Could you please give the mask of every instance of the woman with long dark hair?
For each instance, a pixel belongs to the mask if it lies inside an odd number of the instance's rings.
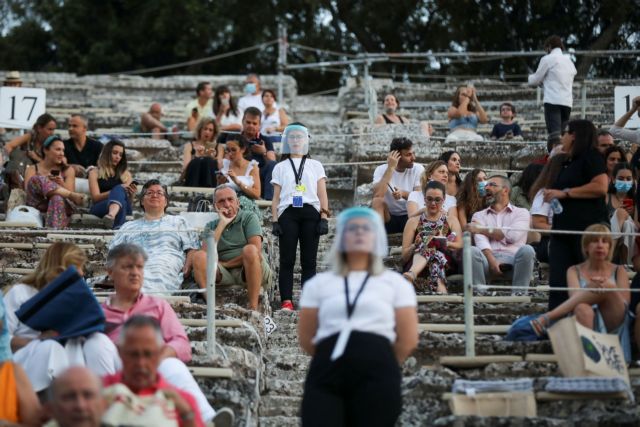
[[[476,89],[471,86],[461,86],[457,88],[452,100],[452,104],[448,110],[448,115],[450,132],[445,141],[482,141],[483,137],[475,132],[479,123],[488,123],[488,117],[481,105],[477,97]]]
[[[633,258],[636,253],[636,247],[635,238],[632,234],[637,232],[638,228],[638,223],[637,214],[635,206],[636,188],[636,178],[634,170],[628,163],[624,161],[616,164],[613,170],[613,181],[609,186],[607,197],[607,208],[610,219],[612,236],[616,236],[613,240],[614,247],[613,258],[618,264],[632,264]],[[621,237],[619,233],[623,234]]]
[[[460,174],[461,168],[461,158],[459,153],[453,150],[443,152],[439,158],[447,164],[448,172],[448,182],[446,185],[447,190],[446,193],[451,196],[456,197],[459,191],[462,181]]]
[[[90,170],[88,179],[91,196],[93,204],[90,210],[90,214],[103,218],[103,225],[109,229],[117,229],[126,221],[126,215],[132,212],[131,199],[137,190],[128,167],[125,146],[121,141],[111,139],[103,148],[97,163],[97,167]]]
[[[322,164],[308,156],[309,144],[308,128],[299,123],[291,123],[284,131],[282,137],[282,160],[274,167],[271,182],[274,188],[274,195],[272,201],[272,220],[273,234],[279,237],[280,260],[279,284],[282,310],[293,310],[293,273],[298,243],[300,243],[300,262],[302,269],[301,285],[315,275],[317,254],[320,236],[328,233],[328,198],[326,188],[326,175]]]
[[[226,86],[218,86],[215,91],[213,102],[213,112],[220,131],[239,131],[242,129],[241,118],[237,105],[236,100],[232,95],[228,87]]]
[[[337,232],[328,258],[333,270],[321,273],[306,283],[301,296],[298,329],[300,346],[312,357],[304,387],[302,406],[302,423],[303,427],[322,426],[394,426],[401,411],[401,373],[399,367],[415,348],[418,341],[418,327],[415,290],[399,273],[384,269],[383,260],[388,251],[386,233],[381,217],[373,209],[358,207],[345,210],[337,217]]]
[[[53,135],[56,129],[56,120],[51,114],[45,113],[37,118],[31,130],[13,139],[4,146],[4,149],[9,156],[7,165],[5,169],[5,173],[7,177],[7,181],[12,189],[21,187],[26,167],[37,163],[43,160],[41,155],[44,141],[49,137]]]
[[[25,190],[27,194],[27,205],[34,207],[40,211],[45,217],[46,226],[52,228],[63,228],[68,226],[70,217],[77,205],[84,206],[87,200],[86,195],[75,192],[75,171],[66,163],[64,144],[60,136],[54,135],[47,138],[43,143],[43,148],[41,153],[42,161],[26,168],[25,175]]]
[[[552,186],[544,190],[544,200],[549,203],[554,199],[560,200],[563,212],[554,214],[552,230],[563,230],[582,231],[592,224],[609,222],[605,201],[608,184],[605,162],[602,155],[596,150],[597,132],[592,122],[580,119],[569,121],[561,135],[562,149],[569,157]],[[550,285],[556,287],[567,287],[566,272],[571,266],[582,262],[580,235],[552,234],[550,239],[549,252],[553,261],[550,265]],[[567,291],[551,291],[549,298],[549,308],[553,309],[567,299]]]
[[[462,229],[466,227],[467,223],[471,222],[474,213],[485,208],[484,198],[486,194],[485,189],[486,182],[488,177],[485,171],[481,169],[473,169],[465,176],[458,194],[456,206],[459,222]]]

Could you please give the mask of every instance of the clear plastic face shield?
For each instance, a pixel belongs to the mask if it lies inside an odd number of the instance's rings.
[[[343,253],[351,253],[355,252],[368,253],[377,257],[382,257],[386,256],[388,251],[386,231],[380,217],[376,212],[369,208],[362,207],[348,208],[340,214],[337,219],[337,227],[334,242],[330,254],[334,258]]]
[[[282,134],[281,143],[281,154],[307,155],[309,150],[309,135],[308,130],[305,126],[299,125],[291,125],[286,127]]]

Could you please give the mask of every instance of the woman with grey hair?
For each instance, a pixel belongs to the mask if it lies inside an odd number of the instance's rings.
[[[387,237],[382,220],[376,212],[368,208],[357,207],[344,210],[337,219],[337,232],[329,257],[334,269],[315,276],[305,284],[300,301],[299,338],[301,347],[313,357],[306,379],[302,407],[302,426],[360,425],[394,426],[401,410],[401,375],[399,366],[416,346],[418,338],[415,289],[399,274],[385,269],[382,261],[387,252]]]

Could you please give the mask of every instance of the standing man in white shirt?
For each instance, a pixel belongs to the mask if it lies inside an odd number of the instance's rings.
[[[260,80],[258,75],[254,73],[251,73],[246,76],[244,90],[245,95],[238,100],[238,108],[241,116],[245,110],[249,107],[255,107],[259,109],[261,113],[264,112],[265,107],[262,100],[262,92]],[[277,105],[275,105],[276,109]]]
[[[563,54],[564,46],[559,36],[555,35],[548,37],[544,44],[544,50],[548,53],[540,61],[538,68],[535,73],[528,76],[528,85],[544,86],[544,113],[549,142],[560,138],[561,125],[569,120],[573,102],[572,86],[574,78],[577,72],[573,63],[569,57]]]
[[[187,122],[187,128],[190,132],[194,130],[199,120],[205,117],[215,118],[213,111],[213,92],[211,83],[207,82],[199,82],[196,89],[197,98],[194,99],[187,104],[185,113]]]
[[[376,168],[373,179],[374,195],[372,207],[383,219],[387,233],[402,233],[408,218],[407,209],[407,199],[411,191],[420,191],[420,179],[424,171],[424,166],[415,163],[415,155],[412,141],[407,138],[400,137],[392,140],[388,157],[387,164],[381,165]]]

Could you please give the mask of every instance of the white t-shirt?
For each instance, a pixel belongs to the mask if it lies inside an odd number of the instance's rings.
[[[531,215],[539,215],[548,217],[549,224],[552,224],[553,211],[549,203],[544,201],[543,189],[540,189],[536,194],[532,202],[530,212]]]
[[[187,118],[191,117],[193,108],[196,108],[198,111],[198,118],[199,120],[205,117],[215,118],[215,115],[213,113],[213,100],[210,98],[204,106],[200,105],[197,98],[189,102],[185,108],[185,114]]]
[[[7,325],[3,326],[8,330],[10,337],[17,336],[24,338],[37,339],[41,333],[33,329],[19,320],[15,313],[23,304],[37,294],[38,290],[30,285],[22,284],[17,284],[12,286],[5,296],[4,300],[6,311],[6,317]]]
[[[394,170],[389,183],[391,186],[403,191],[411,192],[416,187],[420,187],[420,180],[421,176],[424,171],[424,166],[415,162],[412,168],[408,168],[401,172]],[[397,200],[392,196],[392,192],[387,185],[384,199],[390,214],[395,216],[406,215],[407,211],[406,206],[407,200],[403,199]],[[382,178],[387,169],[388,165],[384,164],[377,167],[374,172],[373,181],[374,185],[378,183]]]
[[[258,108],[262,113],[265,109],[262,99],[262,91],[256,95],[251,94],[249,95],[245,95],[240,98],[238,102],[238,107],[241,117],[244,111],[249,107],[254,107]],[[277,103],[274,103],[274,105],[277,109]]]
[[[379,275],[370,277],[356,305],[351,318],[352,329],[357,331],[373,333],[384,336],[392,343],[396,341],[395,322],[395,309],[405,307],[414,307],[418,304],[413,286],[409,283],[397,272],[387,270]],[[318,329],[313,340],[314,344],[341,331],[347,322],[347,315],[346,296],[344,290],[344,277],[331,272],[326,272],[318,274],[304,284],[300,301],[300,308],[318,308]],[[352,303],[366,276],[366,271],[356,271],[348,274],[349,298]]]
[[[409,195],[407,202],[413,202],[417,204],[418,210],[422,209],[426,207],[425,200],[422,191],[412,191]],[[453,196],[448,194],[445,196],[445,200],[443,204],[443,211],[448,212],[450,208],[457,206],[457,199]]]
[[[220,121],[220,125],[221,127],[225,127],[234,124],[241,124],[241,118],[233,113],[229,113],[229,115],[225,114],[222,115]]]
[[[274,168],[272,174],[271,184],[278,184],[281,188],[278,208],[278,217],[282,214],[286,208],[293,204],[293,195],[295,191],[296,182],[294,173],[289,160],[282,160]],[[313,159],[307,158],[305,162],[302,177],[302,183],[305,187],[305,191],[303,195],[303,203],[312,205],[316,210],[320,211],[320,202],[317,192],[317,184],[319,180],[326,179],[325,169],[320,162]],[[297,171],[299,170],[302,158],[294,158],[292,159]]]

